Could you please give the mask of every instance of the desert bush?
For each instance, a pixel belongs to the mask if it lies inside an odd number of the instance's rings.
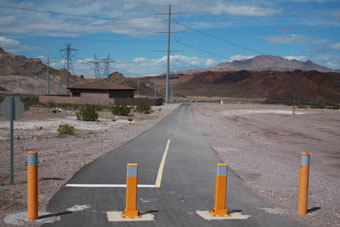
[[[111,111],[113,115],[128,116],[130,112],[130,108],[128,106],[124,105],[115,105],[111,107]]]
[[[150,114],[152,111],[151,106],[149,104],[145,104],[143,103],[141,104],[136,107],[136,112],[147,114]]]
[[[129,116],[128,121],[132,121],[134,120],[130,117]]]
[[[21,100],[24,104],[24,110],[26,111],[30,109],[30,107],[35,106],[39,104],[39,100],[38,97],[23,97],[25,98],[21,98]]]
[[[73,127],[68,124],[60,124],[57,130],[60,136],[70,135],[74,135],[75,131],[74,132],[74,127]]]
[[[86,104],[86,105],[81,107],[79,112],[76,113],[77,120],[90,121],[96,121],[98,118],[98,114],[96,110],[96,106],[94,105],[90,105]]]

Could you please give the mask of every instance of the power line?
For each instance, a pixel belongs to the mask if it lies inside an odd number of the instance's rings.
[[[129,72],[115,67],[116,70],[119,71],[129,74],[137,76],[141,76],[141,74],[138,74],[133,72]]]
[[[93,65],[95,77],[98,78],[100,77],[100,63],[101,63],[99,59],[97,57],[95,53],[94,55],[94,59],[86,62],[90,64],[91,67]]]
[[[206,70],[208,68],[204,68],[190,63],[188,63],[177,59],[174,61],[179,62],[183,64],[185,64],[189,66],[196,67],[197,68]]]
[[[154,40],[156,41],[148,40],[149,41],[145,40],[119,40],[101,39],[94,39],[84,38],[62,37],[57,37],[39,36],[32,36],[21,34],[23,35],[11,35],[10,33],[6,33],[0,32],[1,35],[6,35],[12,38],[27,38],[46,39],[65,40],[83,41],[86,42],[100,42],[119,43],[151,43],[149,44],[158,43],[164,43],[164,41],[160,41]]]
[[[192,46],[192,45],[179,41],[174,37],[174,38],[176,41],[176,43],[179,43],[190,48],[195,49],[202,52],[212,55],[219,57],[223,59],[227,59],[227,57],[223,56],[220,55],[206,50]]]
[[[19,7],[15,6],[4,5],[0,5],[0,8],[4,8],[18,10],[35,12],[39,13],[54,14],[67,16],[78,17],[95,19],[108,20],[128,20],[126,19],[113,18],[105,17],[91,16],[76,14],[59,12],[55,11],[45,10],[40,10],[36,9]]]
[[[116,62],[115,61],[110,59],[110,54],[108,54],[107,58],[103,59],[101,59],[101,61],[104,65],[104,71],[103,76],[105,77],[109,75],[110,74],[111,64],[112,63]]]
[[[220,41],[236,47],[250,51],[260,54],[266,54],[262,52],[257,50],[240,45],[226,40],[210,34],[208,33],[206,33],[196,29],[184,24],[179,22],[176,19],[176,23],[181,25],[189,29],[197,32],[204,35],[209,37]]]

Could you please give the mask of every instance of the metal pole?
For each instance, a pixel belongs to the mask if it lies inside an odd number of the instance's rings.
[[[169,9],[168,30],[168,42],[167,59],[167,65],[166,82],[166,103],[170,102],[169,101],[169,79],[170,63],[170,39],[171,23],[171,5],[169,5]]]
[[[38,219],[38,152],[36,151],[31,151],[29,152],[28,153],[27,174],[27,206],[28,220],[31,221]]]
[[[309,177],[310,157],[310,153],[306,152],[302,152],[301,154],[300,163],[300,169],[299,186],[298,203],[298,207],[297,214],[307,214],[308,198]]]
[[[153,85],[155,85],[154,94],[155,98],[157,98],[157,82],[155,80],[155,84]]]
[[[174,86],[173,81],[171,81],[171,101],[173,104],[173,92]]]
[[[47,94],[49,97],[50,93],[50,80],[49,69],[50,59],[48,54],[47,65]]]
[[[69,85],[69,77],[70,69],[69,71],[70,65],[70,44],[67,44],[66,50],[67,62],[67,72],[68,70],[67,78],[67,82],[66,84],[68,89]]]
[[[10,184],[13,185],[14,183],[14,131],[14,97],[10,97]]]

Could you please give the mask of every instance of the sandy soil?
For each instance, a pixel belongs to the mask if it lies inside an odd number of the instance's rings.
[[[93,122],[78,121],[75,116],[75,112],[57,109],[57,113],[53,113],[52,109],[42,108],[33,108],[25,113],[23,118],[14,122],[14,126],[15,146],[14,150],[15,164],[15,185],[9,185],[9,122],[0,116],[0,226],[9,226],[3,220],[6,215],[26,211],[26,183],[27,151],[36,149],[39,153],[39,210],[44,211],[48,201],[60,187],[66,183],[72,176],[78,170],[92,161],[120,146],[153,126],[179,105],[177,104],[169,104],[159,107],[155,107],[153,113],[148,115],[133,113],[133,121],[128,121],[128,117],[115,117],[115,121],[113,121],[113,115],[107,111],[103,111],[99,113],[99,121]],[[73,136],[59,137],[57,131],[58,126],[63,123],[67,123],[74,127],[77,133]]]
[[[292,107],[280,105],[240,104],[193,104],[192,108],[197,121],[212,147],[217,151],[220,156],[244,181],[247,186],[266,201],[277,207],[267,211],[289,216],[308,226],[340,226],[340,198],[339,194],[340,184],[340,110],[300,109],[292,116]],[[296,215],[298,190],[300,152],[311,152],[309,199],[308,207],[311,211],[306,215]]]

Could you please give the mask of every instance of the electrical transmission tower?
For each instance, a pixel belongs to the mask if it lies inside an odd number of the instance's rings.
[[[100,78],[100,66],[101,62],[100,59],[97,58],[96,54],[94,54],[94,59],[92,61],[88,61],[89,64],[92,65],[93,65],[95,77],[98,78]]]
[[[115,61],[110,59],[110,55],[109,53],[106,59],[101,59],[101,61],[104,65],[103,69],[104,68],[103,76],[106,77],[110,74],[111,67],[111,63],[114,63]]]
[[[70,68],[71,70],[73,69],[72,58],[74,58],[76,55],[76,53],[72,53],[78,51],[77,49],[71,48],[72,43],[68,43],[64,45],[66,45],[66,48],[59,50],[60,53],[63,58],[65,58],[66,62],[67,72],[68,70],[67,78],[67,82],[66,84],[68,89],[69,85],[69,80]]]

